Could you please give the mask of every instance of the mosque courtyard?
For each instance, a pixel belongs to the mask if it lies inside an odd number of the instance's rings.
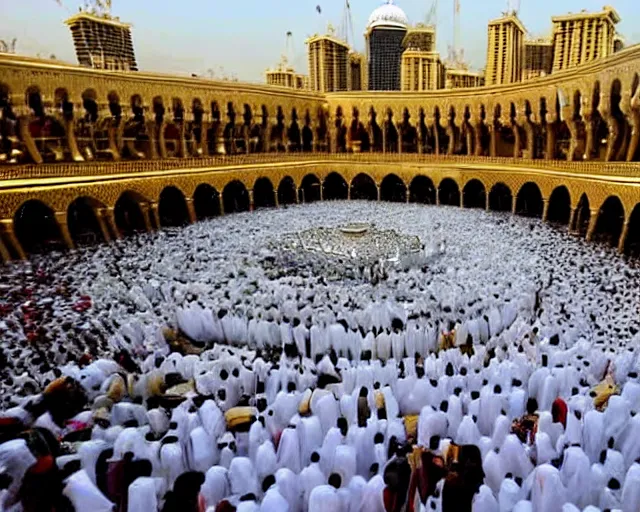
[[[356,511],[453,510],[506,511],[640,510],[640,301],[640,265],[609,248],[570,235],[562,228],[534,219],[474,209],[363,201],[330,201],[229,215],[70,252],[37,256],[5,267],[0,274],[0,468],[10,477],[0,485],[0,510],[175,510]]]

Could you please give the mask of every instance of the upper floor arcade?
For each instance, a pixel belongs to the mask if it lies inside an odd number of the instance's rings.
[[[640,44],[598,61],[528,82],[503,86],[414,93],[392,92],[358,92],[322,94],[275,87],[142,73],[131,74],[87,69],[61,63],[8,55],[0,58],[0,161],[13,166],[30,163],[189,158],[259,153],[312,152],[348,153],[371,152],[533,160],[602,161],[638,161],[640,136]]]

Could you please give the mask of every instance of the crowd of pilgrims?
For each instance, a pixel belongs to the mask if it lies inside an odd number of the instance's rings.
[[[0,271],[0,397],[0,511],[148,512],[302,511],[307,512],[640,511],[640,336],[638,332],[638,268],[607,249],[590,246],[538,221],[470,210],[373,203],[328,203],[230,216],[63,255],[44,256]],[[418,235],[426,244],[435,228],[447,234],[447,251],[423,267],[389,270],[383,281],[327,278],[327,260],[306,266],[281,266],[273,244],[279,235],[318,225],[338,225],[363,218],[384,227]]]

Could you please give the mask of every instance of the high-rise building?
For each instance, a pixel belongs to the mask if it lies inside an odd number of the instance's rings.
[[[266,70],[266,83],[270,85],[298,89],[303,89],[308,88],[308,80],[306,76],[301,74],[297,74],[293,68],[288,66],[287,60],[284,55],[279,63],[275,68]]]
[[[366,58],[362,53],[352,52],[349,55],[349,85],[348,89],[352,91],[362,91],[367,90],[367,73]]]
[[[105,14],[101,15],[88,12],[80,12],[64,22],[70,27],[79,64],[97,69],[134,71],[138,69],[135,57],[131,33],[131,26]]]
[[[407,32],[408,20],[404,11],[394,4],[394,0],[386,0],[385,4],[374,10],[369,19],[365,33],[368,65],[368,90],[401,90],[401,64],[403,48],[402,43]]]
[[[448,89],[468,88],[475,87],[480,87],[484,85],[484,77],[481,73],[462,68],[463,69],[446,69],[445,76],[445,88]]]
[[[436,44],[436,32],[434,26],[428,26],[420,23],[408,29],[403,41],[403,49],[418,49],[422,51],[433,52],[437,50],[435,48]]]
[[[445,69],[438,52],[430,52],[417,49],[407,49],[402,53],[401,78],[401,91],[421,91],[441,89],[444,87],[445,79]]]
[[[540,38],[542,39],[528,40],[525,41],[524,50],[525,56],[524,61],[523,80],[527,80],[548,75],[552,72],[553,58],[553,43],[548,39]]]
[[[615,51],[615,43],[616,33],[615,26],[621,19],[614,8],[607,6],[599,13],[590,13],[583,11],[579,13],[553,17],[553,72],[573,67],[600,58],[606,57]]]
[[[315,35],[305,41],[308,47],[310,89],[315,91],[326,92],[346,91],[349,87],[350,60],[349,55],[349,47],[347,43],[334,37],[330,28],[330,33],[322,36]]]
[[[521,81],[524,56],[524,42],[525,28],[521,22],[514,13],[509,13],[503,17],[490,21],[488,27],[488,38],[487,61],[485,76],[486,85],[508,84]]]

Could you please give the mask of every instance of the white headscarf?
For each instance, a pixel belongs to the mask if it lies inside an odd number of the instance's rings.
[[[506,438],[501,448],[500,453],[503,467],[506,473],[510,473],[515,477],[526,479],[533,469],[533,466],[526,453],[522,444],[515,434],[509,434]]]
[[[280,468],[275,475],[276,482],[279,493],[285,498],[291,511],[296,511],[300,510],[301,504],[301,494],[298,477],[297,475],[287,468]]]
[[[25,474],[37,461],[29,449],[24,439],[16,439],[4,443],[0,445],[0,472],[8,475],[13,479],[1,504],[3,509],[15,503]]]
[[[154,511],[158,509],[158,494],[164,494],[164,481],[158,478],[144,477],[139,477],[129,486],[128,493],[128,507],[127,512],[145,512],[150,510]]]
[[[567,495],[566,490],[562,484],[559,472],[556,468],[548,464],[544,464],[537,467],[533,476],[533,484],[531,494],[531,499],[533,506],[533,510],[537,512],[562,512],[562,507],[567,501]]]
[[[252,493],[258,497],[260,488],[252,462],[248,457],[235,457],[231,462],[228,473],[228,476],[232,494],[241,496]]]
[[[207,507],[215,506],[227,496],[230,494],[230,486],[228,480],[228,470],[221,466],[213,466],[206,471],[205,480],[201,487],[200,492],[204,500]]]
[[[293,512],[298,509],[293,509],[288,502],[282,495],[278,486],[272,486],[266,493],[259,508],[260,512]]]
[[[277,451],[277,459],[279,467],[287,467],[295,473],[299,473],[301,469],[300,448],[297,430],[294,428],[286,428],[281,435]]]
[[[472,506],[472,512],[499,512],[499,506],[490,488],[483,484],[480,488],[478,493],[473,497]]]
[[[495,451],[491,449],[483,459],[483,467],[485,474],[485,483],[491,488],[493,492],[497,494],[507,472],[504,469],[501,456]]]
[[[317,416],[310,416],[312,417],[302,418],[297,427],[301,453],[301,464],[305,465],[309,463],[311,454],[315,451],[319,451],[322,445],[323,439],[323,433],[320,421]]]
[[[341,501],[335,489],[329,485],[322,485],[313,489],[310,495],[309,504],[309,512],[342,512]]]
[[[561,478],[567,490],[567,495],[568,501],[575,504],[582,509],[589,503],[589,491],[587,482],[589,482],[590,470],[589,458],[580,447],[569,447],[564,453],[563,462],[560,471]]]
[[[92,482],[85,471],[81,470],[67,478],[63,493],[72,503],[76,511],[109,512],[113,512],[114,504],[109,501]]]
[[[507,478],[502,481],[498,495],[499,508],[500,512],[509,512],[513,510],[518,502],[523,498],[524,493],[522,488],[512,479]]]
[[[385,509],[383,497],[383,491],[385,487],[385,484],[382,476],[376,475],[369,480],[363,491],[361,504],[358,512],[385,512]]]
[[[595,410],[590,410],[584,417],[583,434],[584,450],[592,464],[598,461],[601,452],[605,445],[605,433],[604,414]]]
[[[634,463],[629,469],[625,477],[624,485],[622,490],[621,507],[624,512],[632,512],[640,510],[640,463]]]

